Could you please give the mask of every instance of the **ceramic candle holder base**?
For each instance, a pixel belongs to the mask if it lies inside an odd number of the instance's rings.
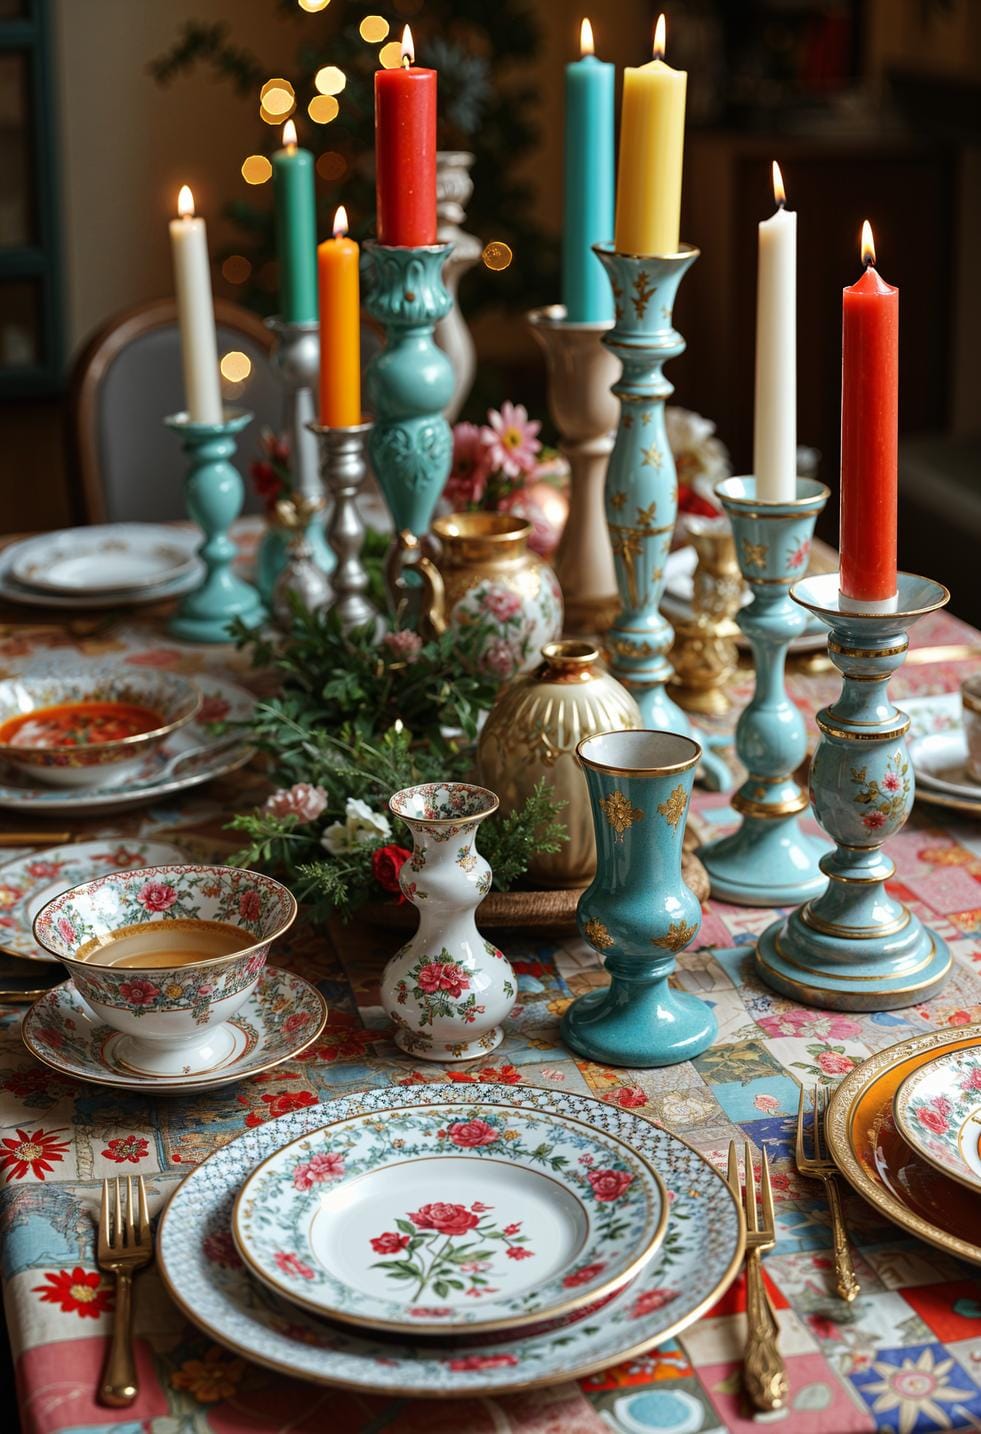
[[[568,634],[594,634],[606,631],[620,607],[613,558],[604,511],[604,486],[620,407],[612,388],[618,376],[618,361],[602,340],[612,326],[608,323],[568,323],[563,305],[532,310],[527,317],[531,331],[543,349],[547,362],[549,411],[560,435],[559,447],[570,467],[569,513],[555,559],[555,570],[563,595]]]
[[[333,427],[310,424],[320,446],[323,480],[333,500],[327,535],[336,560],[332,575],[333,600],[331,604],[345,632],[378,621],[378,614],[367,596],[370,581],[361,560],[365,529],[357,505],[357,499],[366,475],[365,443],[373,425],[367,421],[355,426]]]
[[[452,303],[441,274],[453,246],[446,244],[402,248],[369,243],[365,245],[371,281],[365,297],[365,309],[386,330],[386,347],[369,363],[366,374],[366,401],[375,419],[367,444],[371,464],[391,513],[396,534],[404,532],[420,537],[428,531],[436,504],[448,477],[452,459],[452,432],[443,414],[454,393],[454,374],[450,360],[434,341],[434,325],[448,314]]]
[[[699,900],[682,880],[681,859],[685,823],[700,747],[692,739],[671,733],[634,730],[587,737],[576,750],[585,775],[595,829],[597,853],[596,877],[580,899],[577,916],[581,936],[601,955],[611,978],[610,988],[579,997],[566,1011],[561,1026],[562,1039],[577,1053],[605,1065],[659,1067],[695,1058],[711,1044],[718,1030],[715,1015],[701,999],[668,985],[678,954],[692,942],[702,924]]]
[[[198,553],[208,569],[200,586],[185,596],[167,627],[174,636],[184,640],[211,643],[229,642],[229,624],[237,617],[250,627],[260,625],[267,615],[258,591],[234,572],[231,565],[239,552],[228,531],[241,511],[245,489],[240,475],[230,460],[236,449],[236,436],[251,422],[252,414],[228,408],[223,424],[192,423],[184,413],[164,419],[166,426],[179,434],[189,463],[184,492],[189,515],[202,529],[206,538]]]
[[[308,522],[306,534],[316,563],[326,574],[332,571],[335,559],[325,537],[324,514],[327,506],[320,474],[317,442],[309,430],[317,415],[317,393],[320,363],[319,326],[317,322],[287,322],[276,315],[265,321],[275,337],[272,362],[282,381],[284,392],[284,412],[283,427],[289,443],[291,473],[295,492],[302,498],[319,503],[316,516]]]
[[[885,889],[896,869],[880,848],[903,827],[913,804],[913,776],[904,743],[910,720],[891,703],[886,690],[889,677],[901,663],[908,646],[908,632],[918,618],[945,605],[950,595],[941,584],[900,572],[898,611],[879,615],[855,615],[840,608],[837,573],[811,577],[794,585],[789,595],[829,627],[828,654],[845,679],[838,701],[816,714],[821,736],[811,764],[811,795],[815,816],[837,845],[819,864],[829,883],[823,892],[763,932],[756,950],[756,965],[763,980],[792,999],[827,1009],[881,1011],[919,1004],[936,995],[948,978],[952,958],[943,939]]]
[[[803,716],[787,696],[784,679],[788,643],[803,633],[808,620],[802,607],[790,599],[790,587],[807,568],[814,525],[828,498],[828,488],[812,480],[798,479],[795,500],[784,503],[757,500],[755,477],[725,479],[715,490],[731,521],[739,566],[754,598],[736,619],[752,646],[757,676],[753,699],[737,720],[736,750],[749,775],[730,802],[743,819],[737,832],[698,848],[698,854],[709,873],[714,897],[745,905],[780,906],[803,902],[823,891],[828,881],[817,864],[829,845],[800,831],[799,816],[809,808],[809,798],[792,776],[806,756],[807,742]]]

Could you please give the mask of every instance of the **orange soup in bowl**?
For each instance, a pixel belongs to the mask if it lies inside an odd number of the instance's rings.
[[[116,742],[156,730],[164,724],[163,718],[155,711],[135,704],[109,701],[82,701],[39,708],[10,718],[0,725],[0,745],[23,749],[69,748]]]

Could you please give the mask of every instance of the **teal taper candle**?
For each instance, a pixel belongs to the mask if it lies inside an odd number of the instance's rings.
[[[279,261],[280,317],[286,322],[297,323],[316,322],[318,318],[316,251],[316,217],[313,154],[297,146],[295,125],[288,120],[283,131],[283,148],[273,155],[272,163],[277,257]]]
[[[611,289],[592,245],[611,243],[614,229],[614,65],[595,58],[590,22],[583,19],[581,37],[582,58],[566,66],[565,81],[564,209],[562,295],[567,321],[580,323],[612,321],[613,313]]]

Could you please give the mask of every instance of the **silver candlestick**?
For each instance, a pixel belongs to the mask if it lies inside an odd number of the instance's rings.
[[[343,631],[378,621],[378,613],[368,598],[369,578],[361,560],[365,529],[357,505],[357,498],[366,475],[365,442],[373,426],[369,420],[357,425],[333,427],[311,422],[306,426],[315,444],[319,444],[321,468],[324,482],[333,500],[333,509],[327,524],[327,540],[337,560],[331,576],[333,599],[329,606],[337,613]]]
[[[316,392],[319,378],[320,356],[319,325],[317,321],[287,322],[276,315],[265,320],[275,337],[272,361],[282,380],[285,396],[283,425],[288,437],[294,491],[299,497],[311,501],[321,500],[321,506],[325,507],[324,487],[321,481],[317,440],[310,428],[317,415]],[[324,537],[322,516],[311,521],[307,534],[318,565],[326,572],[332,571],[334,559]]]

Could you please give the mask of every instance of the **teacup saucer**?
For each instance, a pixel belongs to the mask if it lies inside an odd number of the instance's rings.
[[[125,1036],[97,1020],[70,980],[47,991],[31,1006],[21,1026],[23,1042],[32,1055],[62,1075],[115,1089],[164,1094],[212,1089],[254,1076],[300,1054],[322,1031],[327,1021],[327,1005],[321,993],[305,979],[289,971],[266,966],[250,998],[226,1024],[234,1038],[231,1048],[213,1068],[178,1078],[137,1073],[119,1058],[117,1048]]]

